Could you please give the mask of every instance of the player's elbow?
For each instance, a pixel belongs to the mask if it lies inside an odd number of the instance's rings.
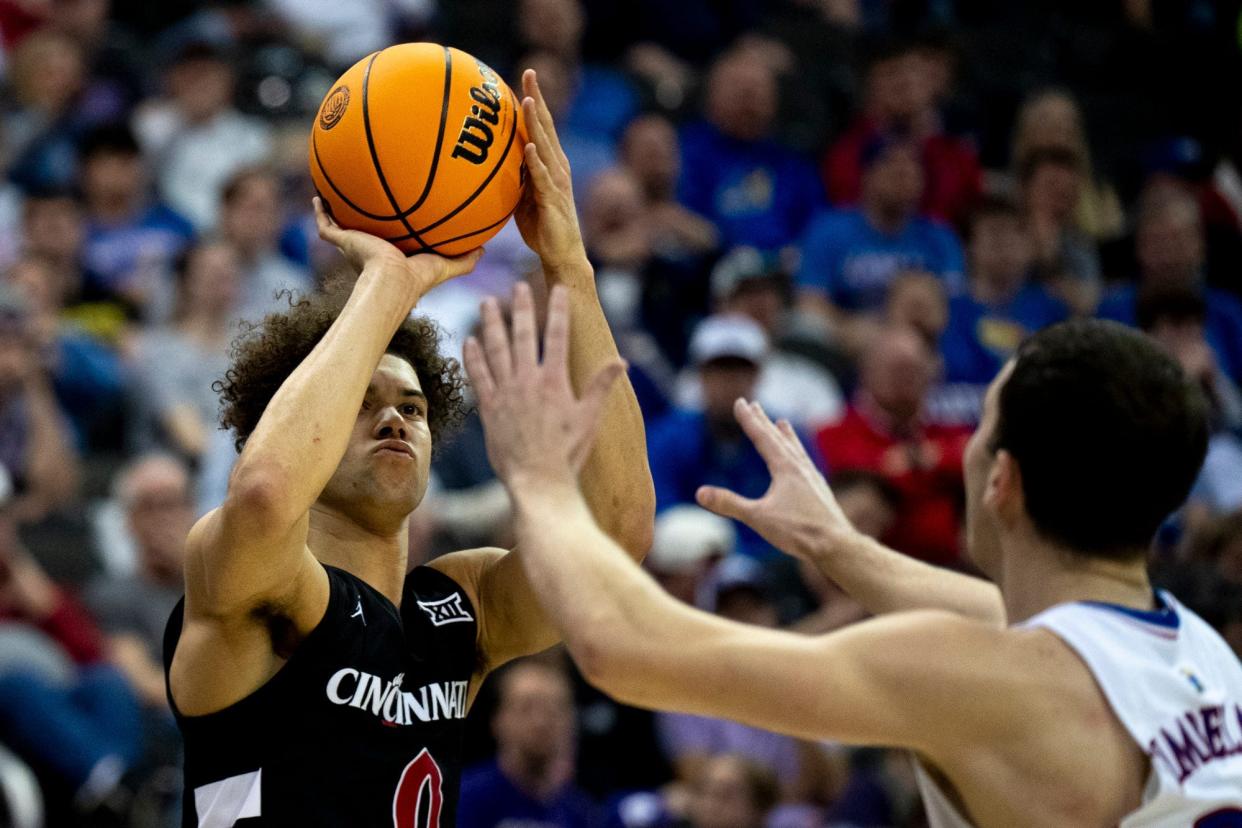
[[[647,555],[653,543],[654,533],[656,502],[654,490],[649,477],[646,485],[631,501],[629,507],[622,512],[613,536],[618,545],[633,559],[640,561]]]
[[[251,531],[262,532],[264,528],[283,526],[289,522],[285,514],[287,510],[287,487],[279,475],[267,469],[246,467],[237,469],[231,477],[226,498],[223,507],[226,516],[238,521],[244,521]]]

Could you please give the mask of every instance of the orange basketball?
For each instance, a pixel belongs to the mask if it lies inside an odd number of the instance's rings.
[[[518,202],[525,182],[524,149],[528,137],[517,97],[493,70],[466,52],[432,43],[409,43],[389,47],[363,58],[340,77],[323,101],[312,128],[309,155],[311,177],[329,213],[340,226],[380,235],[408,253],[432,251],[454,256],[480,246],[502,228]]]

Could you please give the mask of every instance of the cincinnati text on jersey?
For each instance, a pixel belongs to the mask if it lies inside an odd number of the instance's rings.
[[[438,682],[421,686],[414,692],[401,690],[404,672],[386,682],[379,677],[353,668],[342,668],[332,675],[326,686],[327,698],[335,705],[345,705],[368,712],[394,725],[409,725],[413,723],[465,718],[468,681]]]

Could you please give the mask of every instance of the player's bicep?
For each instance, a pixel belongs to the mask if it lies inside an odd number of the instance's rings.
[[[246,519],[241,519],[226,505],[210,512],[197,522],[187,537],[185,571],[187,617],[227,617],[244,615],[260,605],[268,604],[277,607],[296,622],[305,617],[315,623],[326,603],[328,587],[326,573],[306,547],[307,517],[303,517],[282,533],[259,533],[249,530]]]
[[[829,739],[850,743],[912,748],[936,755],[946,739],[959,739],[974,729],[990,726],[995,717],[984,709],[993,703],[987,698],[967,706],[962,701],[985,691],[988,683],[978,678],[984,672],[967,664],[974,657],[989,665],[994,659],[980,652],[983,638],[998,631],[940,613],[905,613],[888,616],[822,636],[809,636],[733,623],[686,607],[678,607],[665,632],[647,629],[636,643],[629,663],[598,671],[602,687],[628,703],[732,720],[806,739]]]
[[[481,672],[486,673],[516,658],[538,652],[558,643],[561,638],[544,613],[516,552],[497,548],[481,548],[455,552],[436,559],[428,564],[456,581],[466,593],[476,610]]]

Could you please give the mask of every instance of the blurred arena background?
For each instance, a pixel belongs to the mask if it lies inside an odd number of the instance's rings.
[[[1214,408],[1212,448],[1190,501],[1169,520],[1152,555],[1153,573],[1242,650],[1242,23],[1239,0],[1104,0],[1100,2],[937,0],[226,0],[153,4],[134,0],[0,0],[0,501],[0,825],[152,827],[179,825],[179,749],[159,666],[162,625],[180,593],[181,542],[194,519],[221,500],[234,455],[231,437],[217,429],[215,392],[240,321],[280,306],[279,291],[311,289],[337,260],[314,236],[305,153],[311,117],[336,75],[364,54],[400,40],[434,39],[475,53],[514,84],[521,68],[536,67],[571,161],[584,234],[603,300],[644,409],[660,512],[649,569],[678,598],[747,622],[825,632],[862,617],[848,598],[747,531],[691,506],[696,485],[717,482],[757,496],[767,484],[763,464],[731,422],[730,401],[751,394],[798,426],[858,527],[923,560],[969,570],[961,545],[961,454],[986,384],[1029,332],[1073,315],[1098,315],[1147,329],[1208,389]],[[515,664],[489,683],[473,712],[461,825],[730,828],[922,825],[909,765],[887,752],[799,742],[727,722],[630,710],[593,691],[557,652]],[[454,548],[507,544],[507,501],[487,465],[477,419],[436,453],[431,494],[414,516],[411,565]],[[436,290],[422,306],[460,343],[475,323],[478,299],[530,276],[537,263],[511,226],[492,242],[477,273]]]

